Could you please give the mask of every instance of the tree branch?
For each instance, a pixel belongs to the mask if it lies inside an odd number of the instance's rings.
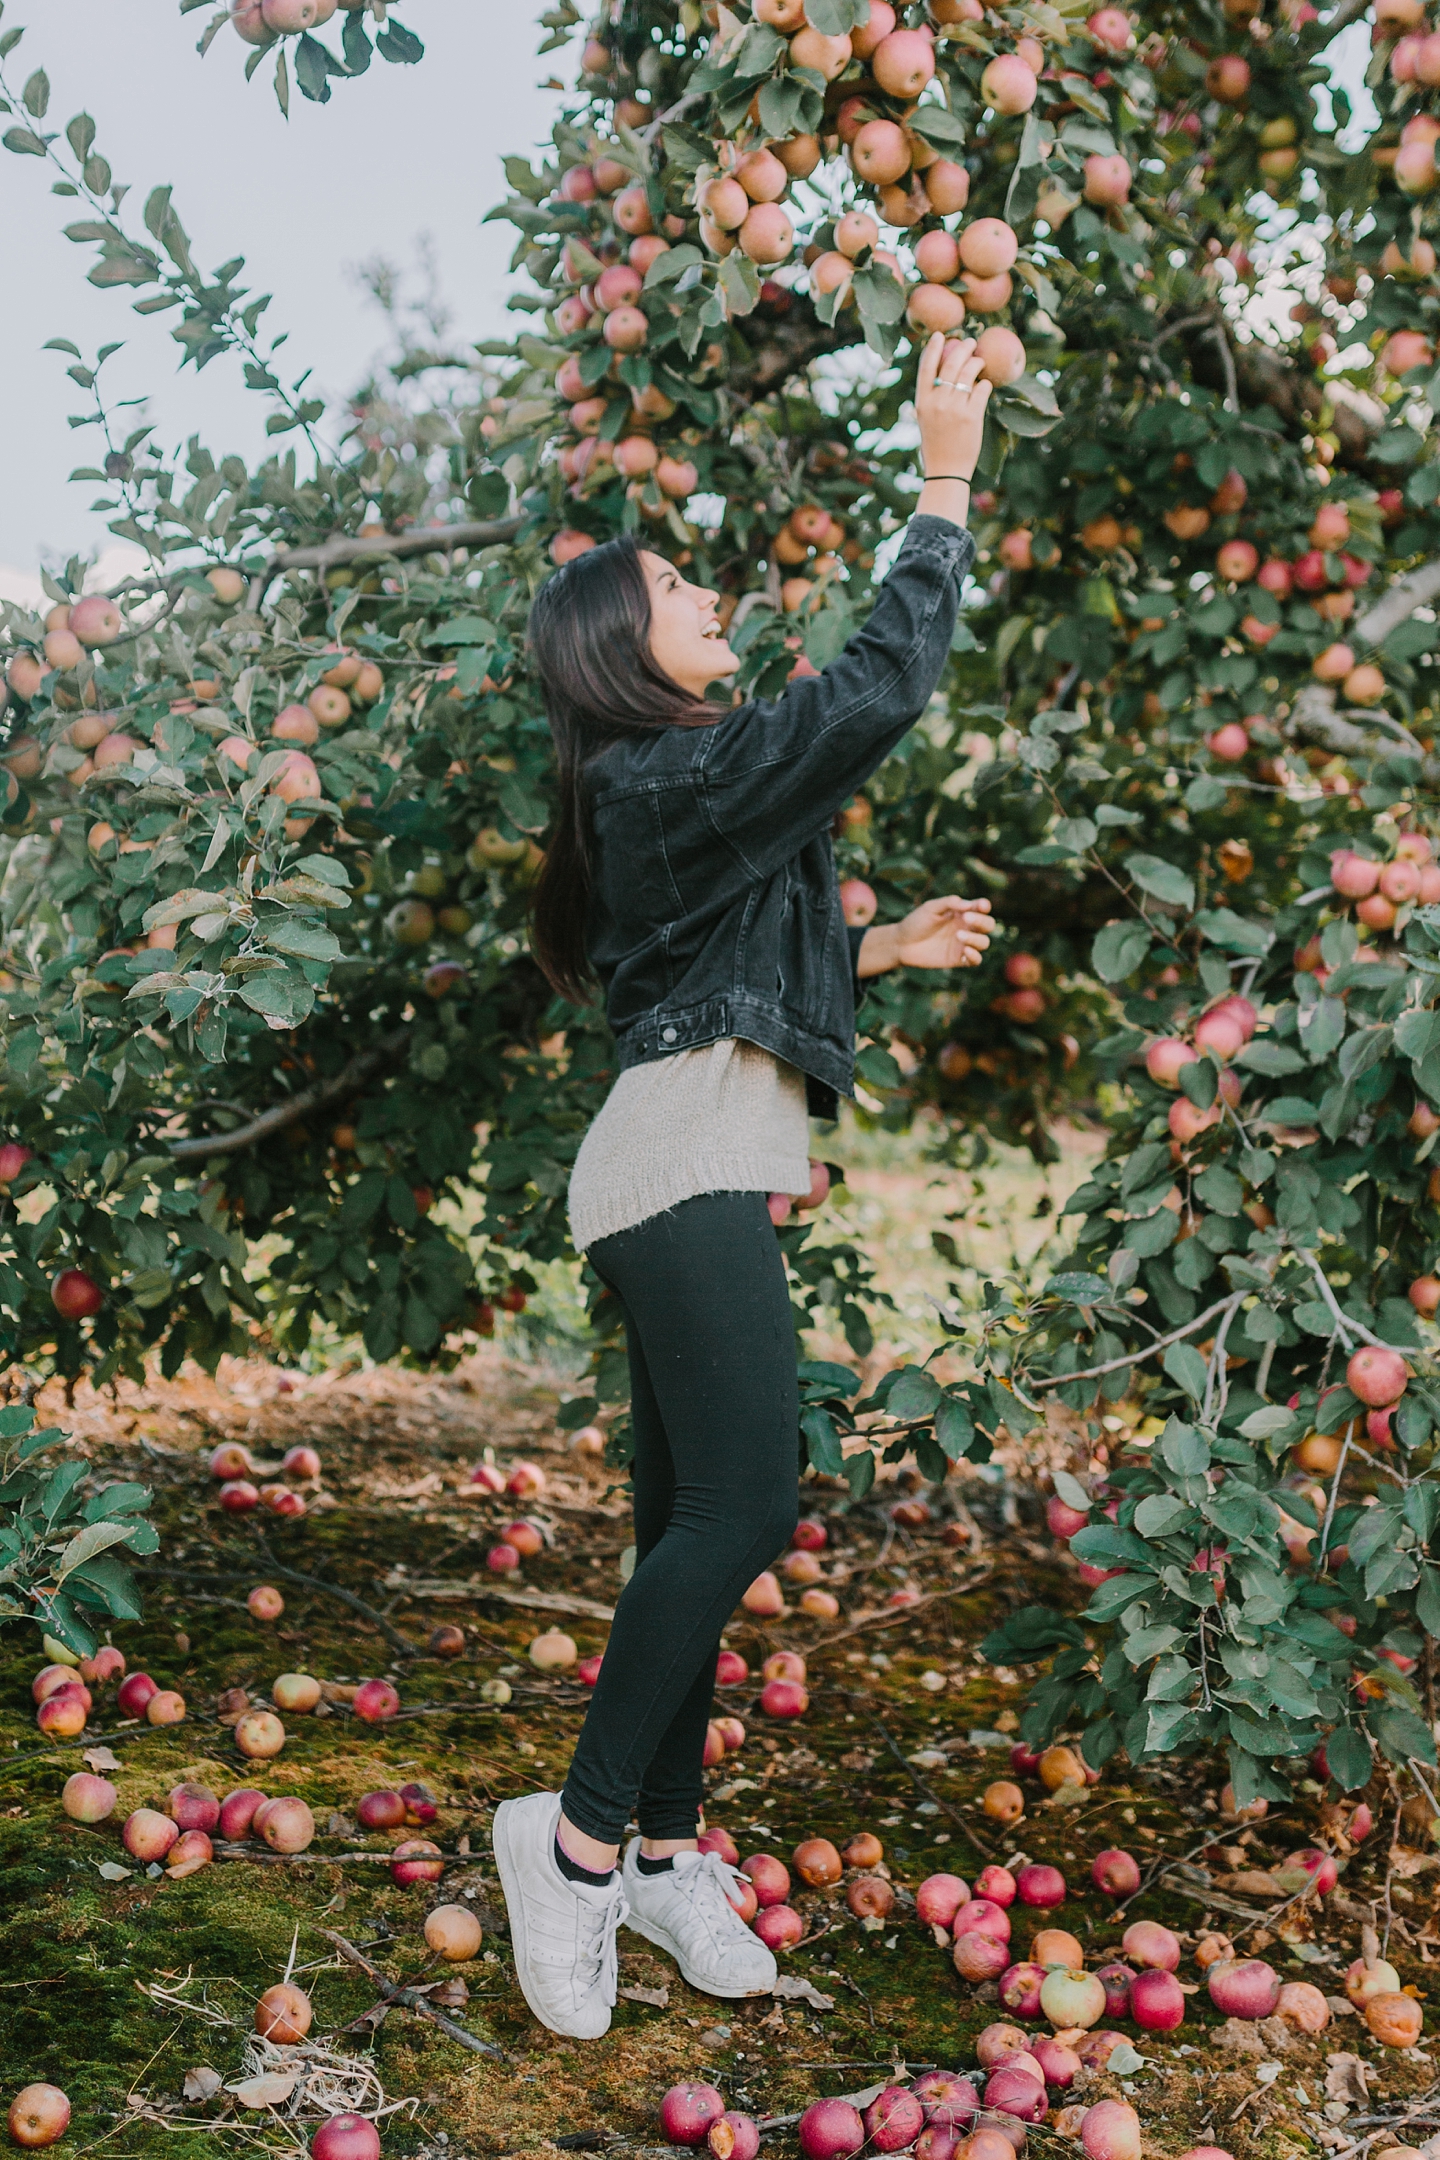
[[[1240,407],[1235,361],[1228,336],[1222,321],[1217,320],[1212,326],[1208,334],[1219,350],[1226,381],[1226,408],[1237,415]]]
[[[267,1569],[282,1579],[340,1603],[360,1616],[376,1629],[393,1648],[409,1659],[421,1654],[418,1646],[407,1639],[386,1617],[345,1587],[296,1571],[276,1561],[262,1537],[261,1543]],[[161,1568],[135,1570],[143,1579],[155,1581],[240,1582],[254,1583],[254,1569],[244,1572],[215,1568],[201,1570],[179,1566],[167,1559]]]
[[[1190,1323],[1131,1353],[1097,1367],[1069,1373],[1061,1373],[1027,1383],[1036,1394],[1043,1388],[1065,1385],[1075,1381],[1102,1377],[1112,1372],[1128,1368],[1194,1333],[1213,1317],[1239,1304],[1245,1292],[1224,1299],[1209,1307]]]
[[[408,1030],[397,1030],[367,1051],[360,1053],[334,1077],[319,1082],[261,1113],[248,1124],[226,1132],[168,1142],[172,1157],[181,1162],[237,1153],[281,1131],[311,1111],[319,1109],[350,1094],[398,1056],[409,1040]]]
[[[1354,720],[1336,712],[1333,687],[1309,682],[1296,695],[1286,733],[1342,756],[1375,756],[1387,748],[1401,748],[1421,761],[1421,779],[1429,786],[1440,784],[1440,758],[1424,754],[1418,742],[1398,723],[1368,711],[1356,710]],[[1381,731],[1387,726],[1399,739],[1398,744],[1386,742]]]
[[[1351,629],[1356,637],[1371,645],[1377,644],[1419,607],[1440,597],[1440,559],[1423,564],[1396,579],[1372,606],[1354,620]]]
[[[470,2051],[501,2062],[513,2060],[501,2047],[481,2040],[433,2007],[427,1999],[425,1990],[394,1985],[375,1964],[346,1939],[333,1930],[313,1924],[315,1932],[331,1943],[347,1961],[364,1972],[378,1991],[386,2008],[402,2008],[433,2023],[450,2038]]]
[[[353,562],[402,558],[427,552],[448,552],[461,547],[486,547],[513,539],[525,521],[519,514],[502,519],[420,527],[395,535],[352,536],[340,535],[317,545],[277,551],[252,578],[246,606],[254,612],[273,578],[293,570],[312,569],[321,571]]]

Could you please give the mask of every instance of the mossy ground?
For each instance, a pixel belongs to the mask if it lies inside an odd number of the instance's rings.
[[[664,2007],[622,1998],[608,2038],[581,2048],[540,2030],[516,1990],[487,1838],[496,1802],[561,1777],[586,1698],[579,1686],[534,1674],[524,1648],[551,1617],[488,1597],[482,1555],[517,1504],[456,1494],[481,1451],[540,1462],[548,1489],[521,1509],[551,1525],[555,1543],[523,1570],[528,1587],[611,1604],[628,1531],[622,1497],[602,1466],[567,1449],[544,1374],[491,1350],[447,1379],[337,1368],[291,1381],[260,1362],[64,1408],[102,1476],[143,1475],[155,1486],[162,1548],[142,1624],[113,1631],[131,1664],[186,1693],[186,1724],[123,1727],[107,1690],[90,1723],[121,1759],[117,1816],[88,1830],[63,1817],[58,1793],[87,1744],[43,1750],[31,1718],[34,1639],[12,1628],[0,1641],[0,2058],[5,2091],[45,2078],[70,2093],[75,2117],[63,2150],[194,2159],[226,2150],[302,2151],[312,2125],[180,2095],[186,2071],[200,2064],[237,2080],[255,1999],[293,1963],[315,2006],[314,2034],[372,2063],[390,2100],[412,2102],[384,2119],[385,2152],[454,2159],[555,2151],[557,2140],[657,2144],[656,2102],[672,2081],[703,2076],[756,2114],[787,2114],[817,2096],[878,2083],[894,2063],[964,2065],[997,2005],[964,1983],[902,1902],[881,1930],[865,1933],[835,1893],[798,1893],[811,1935],[784,1963],[834,2003],[718,2003],[690,1992],[666,1959],[632,1934],[621,1937],[621,1987],[666,1992]],[[845,1617],[735,1625],[728,1639],[753,1665],[781,1645],[808,1655],[813,1706],[801,1724],[778,1729],[753,1716],[746,1748],[710,1774],[711,1816],[748,1852],[875,1829],[902,1889],[943,1868],[967,1875],[1018,1850],[1061,1867],[1072,1893],[1057,1915],[1018,1915],[1017,1945],[1050,1918],[1078,1933],[1093,1963],[1132,1917],[1162,1918],[1192,1941],[1206,1919],[1332,1995],[1389,1878],[1390,1956],[1422,1995],[1437,1941],[1434,1862],[1403,1847],[1390,1871],[1389,1812],[1323,1909],[1293,1908],[1274,1928],[1234,1913],[1255,1903],[1192,1878],[1190,1897],[1159,1879],[1119,1921],[1088,1880],[1093,1853],[1116,1843],[1219,1875],[1272,1863],[1322,1830],[1314,1785],[1237,1844],[1214,1810],[1217,1776],[1189,1763],[1157,1777],[1112,1769],[1079,1806],[1054,1806],[1035,1785],[1025,1819],[1008,1833],[985,1821],[977,1796],[1006,1766],[1003,1751],[967,1736],[1011,1732],[1028,1677],[985,1666],[974,1646],[1011,1605],[1055,1594],[1080,1601],[1020,1486],[972,1482],[931,1497],[932,1523],[897,1534],[880,1499],[849,1512],[843,1488],[810,1495],[832,1530],[826,1559]],[[1200,1992],[1170,2041],[1143,2041],[1147,2067],[1127,2083],[1157,2155],[1212,2142],[1244,2159],[1342,2149],[1372,2133],[1362,2118],[1429,2087],[1428,2057],[1385,2054],[1348,2015],[1318,2039],[1266,2046],[1278,2076],[1216,2043],[1218,2020]],[[101,1876],[99,1863],[123,1861],[118,1822],[184,1776],[302,1794],[321,1827],[301,1860],[224,1859],[186,1879]],[[397,1980],[437,1978],[420,1930],[428,1908],[470,1893],[487,1931],[457,2018],[508,2058],[484,2060],[404,2011],[349,2033],[376,1993],[316,1929],[339,1931]],[[284,1754],[255,1773],[215,1714],[219,1691],[238,1686],[263,1699],[276,1673],[301,1667],[336,1682],[389,1672],[405,1706],[393,1724],[367,1728],[345,1710],[289,1720]],[[320,1448],[331,1504],[298,1523],[221,1514],[205,1456],[219,1439],[239,1439],[269,1458],[301,1438]],[[448,1868],[443,1885],[399,1888],[376,1859],[395,1839],[356,1835],[352,1808],[365,1789],[410,1780],[432,1789]],[[1326,2122],[1326,2056],[1345,2051],[1372,2062],[1369,2100]],[[363,1616],[279,1577],[275,1564],[348,1586],[416,1646],[402,1657]],[[464,1625],[468,1648],[452,1663],[425,1654],[428,1631],[441,1619]],[[272,1627],[250,1619],[245,1589],[278,1580],[287,1610]],[[947,1594],[885,1625],[884,1600],[900,1581]],[[583,1653],[603,1647],[603,1623],[565,1618]],[[515,1691],[503,1710],[483,1703],[480,1685],[503,1672]],[[416,1593],[480,1573],[479,1590],[444,1600]],[[941,1530],[958,1515],[974,1527],[968,1545],[946,1546]],[[904,1757],[944,1747],[947,1765],[913,1770]],[[792,2157],[793,2139],[778,2132],[764,2149]],[[1077,2152],[1041,2127],[1034,2142]],[[1121,2090],[1100,2076],[1084,2097]]]

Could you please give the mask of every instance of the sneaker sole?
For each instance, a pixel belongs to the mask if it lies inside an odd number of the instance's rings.
[[[672,1940],[661,1930],[632,1914],[623,1924],[627,1929],[637,1933],[668,1954],[674,1961],[688,1984],[697,1991],[721,2000],[735,2000],[766,1996],[773,1991],[768,1987],[726,1988],[716,1985],[689,1965]]]
[[[511,1844],[509,1817],[504,1802],[492,1821],[492,1848],[509,1918],[517,1982],[531,2012],[544,2027],[562,2037],[588,2039],[604,2036],[569,2032],[552,2022],[535,2001],[527,1984],[525,1967],[528,1960],[528,1943],[524,1922],[524,1905],[520,1890],[520,1877]]]

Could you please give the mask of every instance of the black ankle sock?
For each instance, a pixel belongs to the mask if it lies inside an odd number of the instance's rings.
[[[572,1859],[564,1850],[557,1835],[554,1841],[554,1857],[560,1873],[565,1879],[598,1887],[607,1887],[614,1878],[614,1867],[604,1871],[595,1871],[587,1869]]]
[[[673,1872],[674,1855],[661,1858],[652,1858],[641,1851],[637,1856],[637,1868],[640,1875],[653,1876],[665,1872]]]

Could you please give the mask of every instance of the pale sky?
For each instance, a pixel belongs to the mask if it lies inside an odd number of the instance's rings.
[[[458,339],[502,335],[525,319],[506,312],[515,228],[480,221],[505,191],[501,157],[543,143],[558,99],[537,85],[552,72],[574,80],[577,45],[538,59],[540,0],[404,0],[400,17],[427,41],[427,57],[415,68],[374,62],[365,78],[335,84],[324,108],[292,92],[289,124],[279,114],[266,59],[248,86],[242,74],[247,49],[227,26],[202,62],[194,47],[211,10],[180,16],[172,0],[12,0],[5,21],[26,20],[26,36],[4,65],[13,96],[33,69],[44,66],[53,87],[46,132],[88,109],[117,180],[130,181],[134,229],[150,188],[167,182],[202,269],[243,253],[251,290],[275,295],[263,324],[291,333],[285,353],[292,375],[311,366],[313,391],[343,397],[384,342],[381,317],[353,280],[354,265],[377,254],[413,266],[420,236],[429,235]],[[85,281],[95,251],[66,241],[61,228],[82,210],[49,192],[52,175],[41,160],[0,152],[0,364],[7,432],[0,497],[0,593],[30,597],[37,563],[115,545],[88,506],[98,489],[66,479],[73,466],[97,462],[98,430],[69,430],[66,417],[87,402],[44,340],[65,335],[88,356],[103,342],[125,340],[106,377],[111,399],[147,396],[161,442],[175,445],[197,430],[216,455],[262,448],[265,400],[245,390],[236,363],[226,357],[180,375],[166,316],[136,317],[125,290],[100,292]],[[1336,73],[1374,118],[1362,81],[1369,34],[1357,23],[1335,46]]]
[[[275,100],[267,59],[247,86],[242,69],[249,50],[227,26],[202,62],[194,48],[211,9],[180,16],[174,0],[10,0],[4,26],[24,21],[27,34],[3,66],[12,94],[42,65],[53,87],[44,132],[61,132],[73,113],[88,110],[117,181],[130,181],[134,230],[150,188],[167,182],[202,269],[244,254],[251,290],[275,294],[262,326],[288,329],[291,374],[311,365],[320,392],[345,394],[383,343],[383,320],[349,274],[356,263],[380,253],[403,265],[415,262],[417,237],[431,235],[457,338],[503,335],[523,319],[505,312],[515,228],[480,221],[505,191],[501,157],[543,142],[558,98],[536,87],[552,70],[574,80],[578,46],[537,59],[539,0],[403,0],[398,17],[426,41],[427,56],[413,68],[374,61],[365,78],[336,84],[323,108],[292,93],[288,125]],[[98,431],[66,426],[86,401],[65,375],[66,356],[41,350],[48,337],[67,336],[89,356],[102,342],[126,341],[105,374],[112,398],[149,395],[161,441],[177,443],[196,430],[214,451],[252,454],[263,445],[264,399],[247,391],[229,357],[179,376],[167,317],[136,317],[127,289],[100,292],[85,281],[96,252],[62,237],[83,207],[50,194],[53,175],[39,159],[0,151],[0,370],[6,435],[0,503],[0,578],[108,541],[103,518],[89,513],[96,485],[67,482],[73,466],[97,462]],[[338,16],[325,37],[338,51]]]

